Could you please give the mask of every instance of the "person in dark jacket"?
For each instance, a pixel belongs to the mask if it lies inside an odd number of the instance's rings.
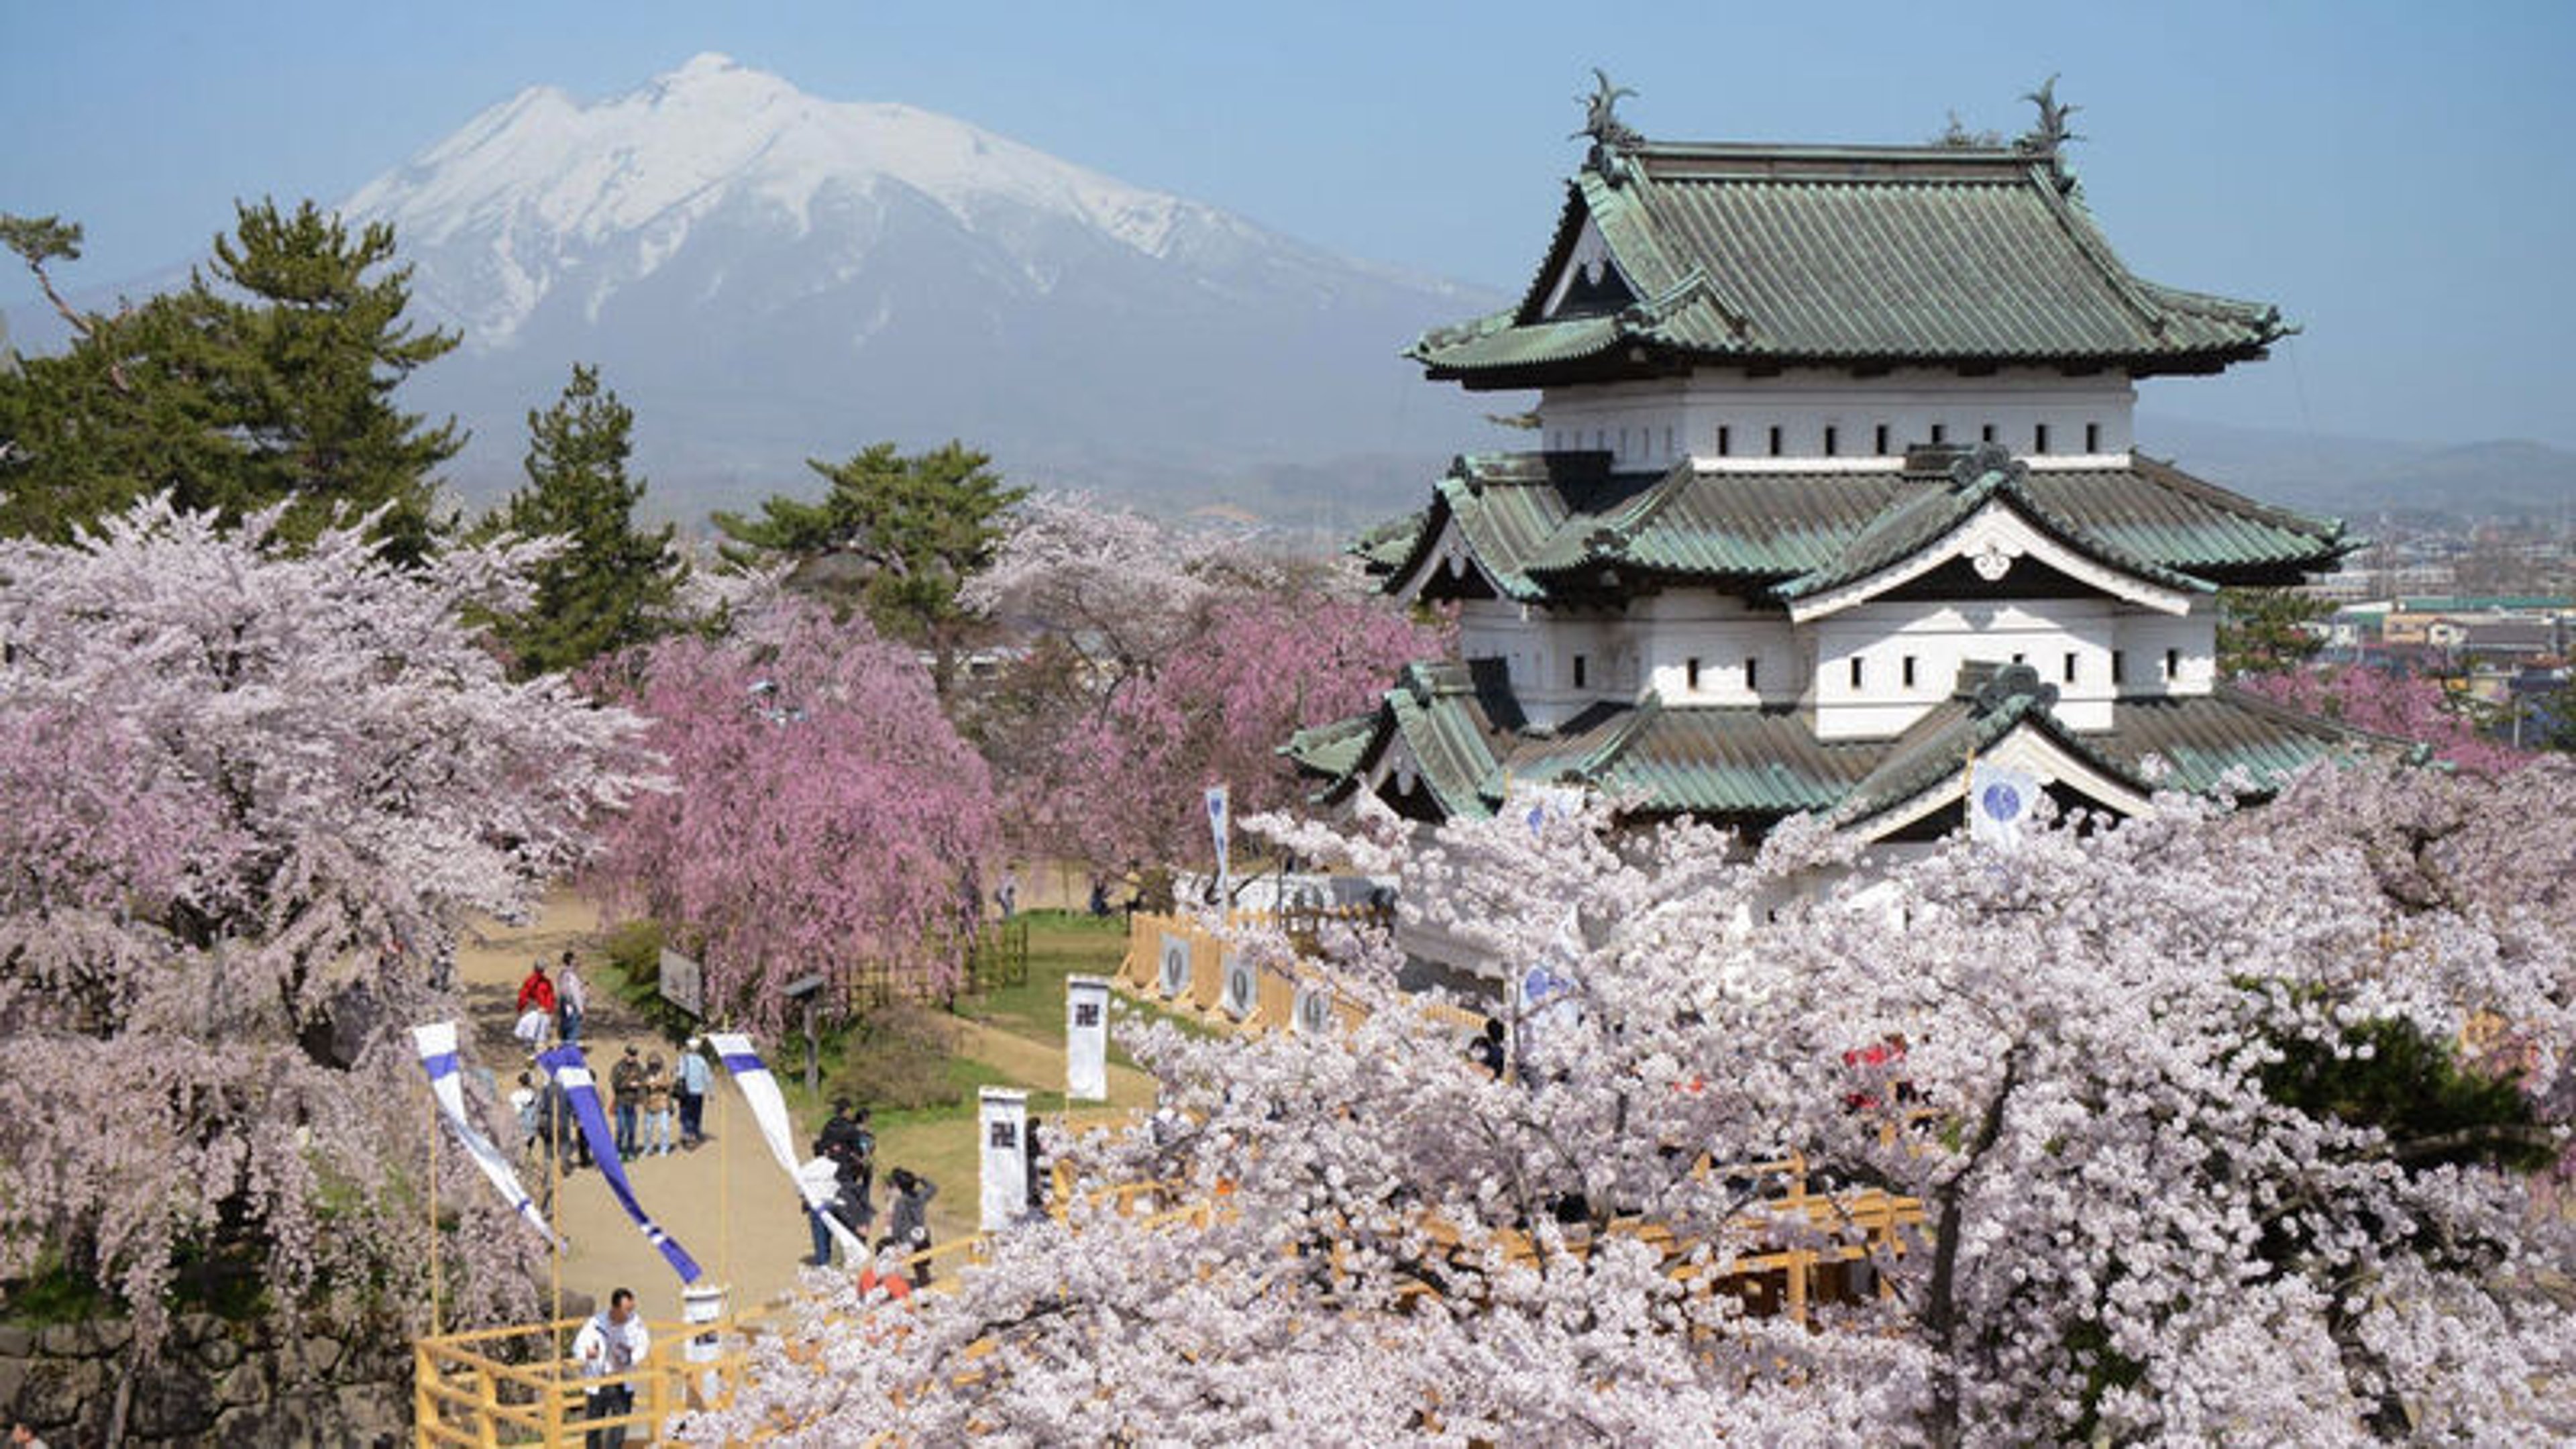
[[[925,1252],[932,1246],[927,1217],[928,1206],[939,1190],[935,1183],[899,1166],[887,1177],[892,1196],[888,1212],[888,1235],[879,1244],[880,1252],[890,1247],[903,1254],[913,1255]],[[913,1280],[916,1286],[927,1286],[933,1276],[927,1261],[914,1266]]]

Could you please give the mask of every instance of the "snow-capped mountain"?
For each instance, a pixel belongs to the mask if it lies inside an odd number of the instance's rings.
[[[465,348],[420,373],[405,393],[411,406],[463,415],[478,437],[455,471],[471,494],[507,487],[524,443],[523,412],[550,399],[574,360],[595,361],[637,411],[641,462],[673,512],[727,504],[803,481],[800,458],[840,455],[879,437],[920,445],[956,436],[991,447],[1012,475],[1159,492],[1193,480],[1213,495],[1266,467],[1366,453],[1427,460],[1479,440],[1474,405],[1426,385],[1395,352],[1419,330],[1493,306],[1492,296],[1330,255],[1206,205],[1120,181],[946,116],[898,104],[828,102],[720,56],[703,55],[629,93],[588,105],[542,86],[495,107],[346,200],[350,219],[391,221],[424,317],[463,332]]]

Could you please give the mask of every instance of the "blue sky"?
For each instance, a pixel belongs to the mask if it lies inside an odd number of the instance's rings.
[[[201,249],[239,195],[340,197],[524,86],[551,83],[587,100],[629,88],[703,50],[720,50],[832,99],[895,99],[950,113],[1132,181],[1177,191],[1350,254],[1513,289],[1534,265],[1579,146],[1566,140],[1593,63],[1642,93],[1624,112],[1649,135],[1679,139],[1910,141],[1932,134],[1954,108],[1970,126],[2019,131],[2030,109],[2015,97],[2054,70],[2088,140],[2072,151],[2092,205],[2133,267],[2158,281],[2278,302],[2308,330],[2274,358],[2223,378],[2152,385],[2149,407],[2217,420],[2306,431],[2442,440],[2525,436],[2576,446],[2576,300],[2564,274],[2576,226],[2576,149],[2559,91],[2576,49],[2576,4],[1765,5],[1369,4],[655,4],[46,3],[0,0],[0,211],[63,214],[88,225],[91,251],[69,279],[93,287],[149,273]],[[0,304],[23,304],[33,287],[17,273],[0,280]]]

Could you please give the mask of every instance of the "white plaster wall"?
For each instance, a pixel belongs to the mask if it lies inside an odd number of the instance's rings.
[[[1984,378],[1913,369],[1870,380],[1824,370],[1801,369],[1762,379],[1709,370],[1685,379],[1565,387],[1543,391],[1538,408],[1542,445],[1552,450],[1605,449],[1623,470],[1667,467],[1685,457],[1718,457],[1720,427],[1729,430],[1727,458],[1749,460],[1770,457],[1769,429],[1781,428],[1781,457],[1824,458],[1826,428],[1835,429],[1835,457],[1877,457],[1876,429],[1888,428],[1888,456],[1900,455],[1907,446],[1935,441],[1976,444],[1991,425],[1995,439],[2020,455],[2038,455],[2036,428],[2049,427],[2047,457],[2126,455],[2133,445],[2134,385],[2116,373],[2071,378],[2049,369],[2009,369]],[[2086,426],[2096,429],[2088,451]]]
[[[1963,664],[2026,662],[2060,692],[2056,715],[2078,732],[2110,730],[2115,699],[2207,694],[2215,679],[2214,614],[2204,602],[2184,616],[2164,615],[2096,596],[2057,599],[1865,604],[1802,627],[1715,590],[1676,590],[1636,599],[1624,613],[1557,614],[1492,599],[1462,604],[1459,625],[1462,656],[1503,658],[1516,696],[1534,727],[1553,728],[1596,702],[1633,702],[1651,690],[1672,706],[1798,705],[1808,710],[1820,739],[1896,737],[1954,692]],[[1576,654],[1586,658],[1586,684],[1575,688],[1571,671]],[[2124,679],[2113,682],[2113,652],[2123,655]],[[1745,684],[1745,660],[1756,660],[1755,688]],[[2178,673],[2165,676],[2166,650],[2175,650]],[[1852,684],[1850,662],[1862,660],[1861,683]],[[1691,686],[1689,663],[1700,662],[1698,687]],[[1914,660],[1912,684],[1906,684],[1906,659]]]
[[[2059,691],[2058,717],[2075,730],[2106,730],[2112,727],[2111,651],[2116,647],[2120,607],[2102,598],[1926,604],[1879,603],[1863,605],[1807,626],[1817,663],[1811,699],[1818,736],[1825,739],[1887,738],[1900,734],[1954,692],[1963,664],[2026,662]],[[1862,664],[1861,684],[1852,685],[1850,665],[1856,657]],[[1914,660],[1912,686],[1905,684],[1905,661]]]
[[[2188,696],[2210,694],[2216,679],[2214,602],[2205,597],[2195,601],[2191,612],[2180,617],[2142,612],[2121,616],[2118,645],[2125,657],[2125,676],[2122,692],[2127,697]],[[2169,678],[2165,666],[2168,649],[2174,652],[2176,669]]]

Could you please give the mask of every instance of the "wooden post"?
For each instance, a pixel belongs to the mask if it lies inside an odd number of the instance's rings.
[[[804,1002],[803,1023],[806,1049],[805,1088],[809,1095],[819,1093],[817,1025],[815,998],[810,994]]]
[[[415,1340],[415,1426],[429,1426],[439,1415],[439,1401],[429,1386],[437,1373],[436,1361],[428,1343]]]
[[[496,1383],[488,1371],[476,1369],[475,1376],[479,1390],[478,1435],[480,1444],[489,1449],[498,1449],[498,1404]]]
[[[430,1335],[435,1338],[441,1331],[442,1268],[439,1247],[439,1225],[437,1207],[438,1140],[440,1107],[433,1089],[429,1103],[429,1144],[426,1195],[428,1207],[429,1255],[431,1298]]]

